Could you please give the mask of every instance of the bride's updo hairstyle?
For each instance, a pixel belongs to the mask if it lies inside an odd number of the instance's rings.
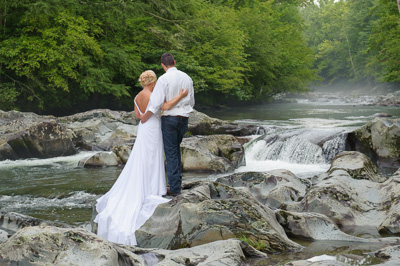
[[[140,83],[142,87],[148,86],[150,84],[154,82],[156,82],[157,78],[155,72],[151,70],[146,70],[140,75],[139,80]]]

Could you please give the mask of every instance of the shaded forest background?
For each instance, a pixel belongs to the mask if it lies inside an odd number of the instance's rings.
[[[0,0],[0,109],[30,111],[45,114],[64,115],[96,108],[107,108],[121,110],[133,110],[132,98],[141,90],[137,80],[142,70],[153,69],[159,75],[164,74],[160,64],[160,55],[166,51],[174,54],[179,69],[185,71],[193,78],[196,92],[196,102],[203,105],[267,102],[273,95],[283,92],[306,92],[312,84],[343,84],[369,88],[383,83],[400,84],[400,0],[349,0],[345,1],[321,0],[317,4],[312,1],[298,0],[167,0]]]

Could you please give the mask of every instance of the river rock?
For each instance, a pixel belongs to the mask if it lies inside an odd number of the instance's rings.
[[[5,242],[0,245],[0,265],[12,265],[16,264],[21,265],[136,265],[140,266],[151,265],[238,265],[243,265],[249,258],[267,258],[266,254],[258,251],[242,241],[234,239],[219,241],[191,248],[184,248],[177,250],[149,249],[140,248],[135,246],[128,246],[120,245],[107,241],[92,233],[80,228],[59,228],[51,226],[32,226],[20,230]]]
[[[328,178],[323,180],[311,188],[306,194],[303,200],[298,203],[288,204],[287,211],[304,212],[314,212],[323,214],[330,218],[335,224],[341,228],[352,227],[369,228],[370,234],[377,236],[379,231],[383,231],[398,234],[400,229],[399,203],[400,185],[399,178],[395,176],[391,177],[383,183],[379,183],[363,179],[355,179],[347,172],[343,170],[335,170],[330,173]],[[373,228],[376,233],[371,233]]]
[[[231,135],[211,135],[209,136],[195,136],[183,139],[181,146],[182,162],[184,171],[193,171],[212,172],[219,173],[231,171],[240,166],[245,164],[244,150],[242,145],[238,142],[236,138]]]
[[[274,209],[286,208],[287,204],[299,201],[304,197],[307,187],[294,174],[287,170],[274,170],[262,173],[258,172],[237,173],[226,177],[219,177],[216,181],[235,188],[246,187],[256,200]]]
[[[21,229],[5,242],[0,245],[0,254],[1,262],[7,265],[12,265],[16,264],[21,265],[145,265],[145,261],[139,256],[102,239],[95,234],[79,228],[60,228],[48,226],[35,226]]]
[[[189,117],[189,124],[188,129],[189,135],[204,135],[223,134],[227,134],[237,136],[245,136],[259,134],[265,134],[265,129],[258,126],[247,124],[242,124],[234,123],[210,117],[203,113],[194,110]]]
[[[341,231],[336,225],[333,221],[326,216],[322,214],[316,213],[309,213],[305,212],[301,213],[297,212],[290,212],[282,210],[278,210],[276,213],[277,217],[279,223],[284,227],[287,234],[294,237],[299,238],[314,240],[328,240],[343,241],[364,242],[368,242],[368,240],[362,238],[349,235]]]
[[[377,168],[371,160],[365,155],[359,152],[350,151],[346,151],[340,153],[332,160],[331,165],[328,171],[328,175],[338,170],[343,170],[347,172],[350,176],[356,179],[365,179],[377,182],[386,180],[386,178],[383,178],[377,175]]]
[[[31,226],[46,225],[48,225],[60,227],[70,227],[70,225],[58,222],[44,220],[25,215],[14,212],[0,212],[0,230],[5,231],[9,234],[13,234],[19,230],[19,229]]]
[[[378,258],[385,260],[386,261],[378,265],[399,265],[400,259],[400,245],[396,245],[398,246],[391,246],[383,248],[375,252],[374,255]]]
[[[245,238],[259,244],[260,250],[267,252],[275,252],[301,249],[300,245],[288,239],[282,227],[278,224],[274,212],[257,201],[248,192],[235,189],[216,182],[202,182],[194,184],[189,190],[183,190],[183,193],[167,203],[159,205],[152,216],[136,233],[136,237],[139,247],[156,247],[166,249],[176,249],[184,247],[192,247],[220,240],[235,238]]]
[[[90,157],[82,159],[78,164],[78,166],[89,168],[87,167],[100,167],[117,166],[122,164],[122,162],[120,158],[113,152],[99,152]]]
[[[72,155],[77,153],[77,151],[72,140],[74,133],[63,125],[57,122],[54,117],[40,117],[29,113],[24,117],[24,113],[14,112],[8,116],[6,116],[3,111],[3,117],[17,117],[14,119],[4,118],[4,122],[0,125],[0,160],[28,158],[47,158]]]
[[[133,147],[131,146],[133,145],[118,145],[113,147],[113,151],[116,155],[122,162],[124,165],[128,161],[130,153],[131,153]]]
[[[393,167],[397,168],[400,167],[400,119],[379,118],[379,116],[370,122],[358,129],[348,135],[348,141],[351,149],[359,151],[369,156],[373,161],[377,161],[378,165]]]
[[[230,239],[226,240],[221,240],[206,244],[190,248],[184,248],[172,251],[166,250],[154,250],[153,253],[165,256],[157,265],[161,266],[180,265],[239,265],[244,265],[247,257],[262,257],[267,258],[266,254],[259,252],[242,241],[235,239]]]
[[[10,235],[5,231],[0,229],[0,244],[4,242],[8,239],[8,235]]]
[[[376,105],[383,106],[393,106],[400,107],[400,93],[398,90],[397,92],[386,94],[388,95],[382,95],[378,97],[374,104]]]
[[[77,147],[86,150],[95,150],[110,151],[115,146],[127,144],[132,145],[134,142],[136,136],[139,120],[135,119],[134,112],[114,111],[106,109],[97,109],[86,112],[75,114],[75,115],[59,118],[65,125],[67,127],[74,132],[75,136],[74,141]]]

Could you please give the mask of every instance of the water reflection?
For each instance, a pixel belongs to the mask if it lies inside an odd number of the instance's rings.
[[[310,262],[325,261],[330,260],[339,261],[348,265],[367,265],[378,264],[382,262],[382,260],[376,257],[373,253],[377,250],[386,246],[388,244],[378,243],[362,243],[339,241],[310,241],[291,239],[306,247],[300,252],[292,253],[271,254],[268,259],[257,260],[253,260],[248,263],[251,265],[283,265],[292,261],[305,260]]]

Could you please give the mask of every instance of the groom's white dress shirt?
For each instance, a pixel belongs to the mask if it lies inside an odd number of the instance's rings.
[[[163,115],[170,116],[181,116],[188,117],[191,112],[193,111],[193,107],[195,103],[194,96],[193,82],[191,78],[185,73],[179,70],[175,66],[167,70],[157,81],[156,85],[151,95],[148,110],[152,112],[153,114],[157,113],[166,100],[167,102],[178,96],[181,89],[188,89],[188,95],[179,101],[173,108],[169,110],[165,110]]]

